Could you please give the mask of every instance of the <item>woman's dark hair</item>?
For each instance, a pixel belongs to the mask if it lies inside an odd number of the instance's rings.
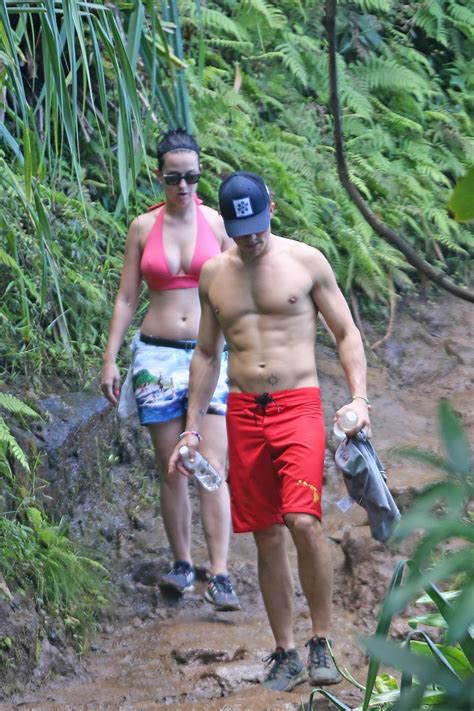
[[[198,154],[197,155],[199,160],[200,151],[199,147],[194,137],[185,130],[181,128],[177,128],[167,132],[161,136],[157,149],[158,168],[162,170],[164,162],[164,157],[168,152],[182,150],[191,150]]]

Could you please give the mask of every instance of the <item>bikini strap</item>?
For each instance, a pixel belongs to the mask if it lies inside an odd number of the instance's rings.
[[[158,203],[151,206],[151,207],[147,208],[147,212],[150,212],[156,209],[165,205],[166,205],[166,201],[162,201]],[[202,204],[204,200],[200,199],[195,193],[194,198],[194,202],[198,205]]]

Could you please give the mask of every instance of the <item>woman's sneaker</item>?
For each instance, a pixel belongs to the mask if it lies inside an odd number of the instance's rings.
[[[224,611],[237,611],[241,609],[239,599],[232,586],[228,575],[218,574],[210,579],[204,596],[206,600],[214,605],[217,610]]]
[[[340,682],[342,678],[335,664],[328,641],[325,637],[319,637],[315,636],[305,644],[309,647],[308,662],[309,681],[312,686],[332,685]]]
[[[279,646],[275,651],[263,660],[268,664],[272,664],[271,668],[263,682],[263,686],[274,691],[290,691],[297,685],[306,679],[306,675],[303,663],[300,658],[296,649],[286,651]]]
[[[159,587],[165,590],[171,590],[181,594],[193,591],[195,582],[195,572],[193,567],[189,562],[179,560],[174,563],[169,572],[162,575],[159,581]]]

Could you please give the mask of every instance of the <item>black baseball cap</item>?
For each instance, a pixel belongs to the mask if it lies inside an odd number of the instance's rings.
[[[269,191],[264,181],[259,175],[249,172],[240,171],[231,175],[222,182],[219,191],[219,199],[220,211],[223,218],[227,234],[232,238],[237,238],[241,236],[265,231],[270,226],[270,196]]]

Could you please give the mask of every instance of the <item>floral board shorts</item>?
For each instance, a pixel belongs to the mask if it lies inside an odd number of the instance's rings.
[[[163,339],[154,339],[136,334],[132,344],[132,362],[120,396],[119,409],[119,416],[126,416],[131,413],[121,415],[120,408],[122,401],[134,397],[141,425],[149,425],[168,421],[185,415],[188,407],[188,395],[190,362],[194,351],[195,341],[170,341],[171,346],[155,345],[152,341],[163,342]],[[208,414],[225,415],[228,392],[228,379],[227,374],[228,354],[225,350],[222,354],[219,379],[208,409]],[[177,344],[183,344],[182,348]],[[147,342],[142,341],[146,338]]]

